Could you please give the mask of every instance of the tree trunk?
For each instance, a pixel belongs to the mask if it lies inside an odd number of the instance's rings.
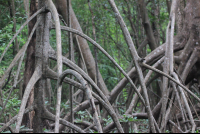
[[[37,34],[36,39],[37,42],[36,47],[35,53],[36,59],[35,68],[39,67],[42,69],[42,73],[45,74],[46,74],[46,70],[48,65],[48,56],[49,38],[49,32],[50,34],[49,28],[51,17],[51,13],[49,12],[47,13],[42,13],[42,14],[38,16],[38,18],[41,17],[41,21],[37,29],[36,34]],[[44,123],[43,125],[44,120],[43,116],[44,112],[44,106],[46,109],[45,102],[45,91],[47,87],[47,80],[43,75],[39,81],[36,84],[34,92],[34,104],[36,105],[35,109],[35,113],[33,127],[34,133],[43,133]],[[39,2],[39,6],[38,7],[40,8],[44,6],[45,2],[44,0],[40,0]]]
[[[178,35],[182,37],[184,41],[185,45],[184,49],[174,54],[179,56],[175,56],[175,61],[178,66],[176,69],[177,69],[181,79],[184,84],[188,84],[190,82],[195,79],[199,80],[199,72],[198,68],[200,67],[199,65],[200,43],[199,33],[200,17],[200,1],[189,0],[187,1],[185,9],[183,11],[184,6],[183,5],[182,0],[180,2],[180,4],[177,13],[178,18],[177,19],[177,24],[178,30],[177,28]],[[179,113],[180,114],[179,110],[175,107],[173,108],[174,116],[172,117],[176,117]],[[180,131],[175,127],[173,127],[172,131],[175,132]],[[178,105],[178,102],[176,100],[175,105],[179,106]],[[172,118],[177,125],[176,119]],[[185,105],[184,103],[183,106]]]
[[[79,40],[81,50],[83,54],[84,59],[86,63],[87,70],[90,77],[95,81],[96,76],[95,61],[88,45],[87,41],[81,37],[79,35],[78,37],[78,42]],[[66,0],[55,0],[58,11],[63,17],[66,23],[67,21],[67,17],[68,19],[67,12]],[[80,25],[72,8],[71,9],[71,14],[72,28],[73,28],[77,30],[82,32],[81,26]],[[100,85],[99,86],[102,91],[105,95],[109,95],[109,91],[108,90],[100,73],[99,72],[98,78],[99,76],[99,81]]]
[[[31,40],[27,49],[27,54],[25,66],[24,78],[23,89],[23,94],[24,92],[24,91],[35,69],[34,67],[35,65],[35,52],[36,38],[36,34],[35,32]],[[34,113],[34,111],[31,112],[26,114],[25,113],[23,120],[23,124],[28,127],[32,128],[32,124]],[[30,7],[30,15],[33,15],[37,10],[36,0],[31,0]],[[28,100],[27,107],[32,105],[34,100],[34,88],[33,88],[30,95]],[[37,18],[35,18],[31,21],[30,21],[28,25],[29,29],[29,34],[30,34],[37,20]]]

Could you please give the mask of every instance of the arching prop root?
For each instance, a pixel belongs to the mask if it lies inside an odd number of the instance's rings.
[[[89,101],[90,101],[90,105],[92,109],[92,115],[93,113],[95,123],[98,129],[98,132],[101,133],[103,132],[102,129],[98,116],[98,114],[95,106],[93,97],[92,96],[91,90],[88,85],[86,81],[83,79],[81,75],[76,72],[72,70],[68,69],[69,70],[64,71],[60,77],[59,76],[58,83],[60,85],[56,85],[59,87],[62,83],[66,75],[71,74],[77,78],[85,89],[85,94],[86,94]]]
[[[35,70],[35,71],[32,76],[28,84],[27,85],[27,86],[24,93],[20,108],[19,112],[17,116],[16,131],[15,129],[16,133],[19,133],[20,128],[23,116],[25,109],[26,104],[30,93],[32,89],[36,82],[40,79],[42,75],[42,71],[40,67],[37,67]]]

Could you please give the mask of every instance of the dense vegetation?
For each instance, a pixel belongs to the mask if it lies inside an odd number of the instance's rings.
[[[56,15],[49,15],[48,11],[54,12],[49,0],[0,0],[0,59],[0,110],[0,132],[59,132],[88,132],[92,133],[101,132],[109,132],[113,133],[122,132],[137,132],[141,133],[152,132],[198,132],[199,112],[199,85],[200,81],[199,72],[199,24],[200,2],[188,0],[115,0],[55,0],[53,6],[56,7],[59,14],[59,24],[66,27],[61,27],[61,38],[62,50],[61,54],[67,58],[59,58],[56,53],[59,55],[57,21],[55,21]],[[20,28],[34,13],[40,9],[43,3],[47,7],[37,16],[37,20],[30,21],[29,24],[22,29],[15,39],[13,37]],[[68,71],[70,80],[66,79],[62,82],[57,81],[65,69]],[[116,62],[115,64],[106,54],[99,50],[98,45],[94,46],[96,41]],[[40,23],[39,24],[31,40],[28,39],[36,22]],[[61,103],[59,108],[59,106],[59,84],[62,84]],[[14,39],[7,51],[4,56],[4,52],[12,39]],[[23,46],[29,40],[29,46],[26,51]],[[58,65],[59,59],[62,59],[63,65]],[[60,116],[60,124],[57,125],[59,119],[57,116],[58,112]],[[63,66],[61,74],[59,72],[59,66]],[[37,69],[40,65],[42,68],[38,74]],[[73,35],[69,32],[71,27]],[[93,40],[88,39],[85,35],[91,38]],[[27,99],[23,96],[27,94]],[[87,42],[81,38],[84,37]],[[118,65],[122,68],[120,71]],[[122,69],[126,72],[124,75]]]

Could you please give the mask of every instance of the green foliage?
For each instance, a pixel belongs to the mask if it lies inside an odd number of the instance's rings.
[[[11,98],[9,99],[7,104],[6,107],[7,110],[5,111],[10,111],[5,114],[11,114],[13,116],[17,113],[19,112],[19,107],[21,103],[21,100],[18,100],[18,97],[16,97],[16,94],[14,98]],[[4,100],[5,102],[5,99]]]
[[[4,132],[0,132],[3,133],[12,133],[10,131],[6,131]]]
[[[51,131],[45,128],[43,128],[43,130],[46,134],[47,133]]]
[[[4,14],[2,15],[0,15],[1,24],[0,25],[0,57],[1,55],[10,41],[14,35],[15,34],[13,31],[13,24],[14,26],[13,18],[11,18],[9,12],[4,12]],[[14,48],[13,43],[12,43],[9,48],[2,61],[0,65],[0,76],[2,76],[4,72],[7,68],[9,64],[10,64],[14,57],[13,52],[13,48],[12,50],[13,46]],[[16,7],[16,23],[17,21],[16,30],[18,30],[21,26],[24,21],[25,23],[26,17],[25,15],[24,17],[25,12],[23,8],[20,8],[16,5],[20,5],[24,3],[22,2],[24,1],[18,0],[15,1]],[[27,39],[28,31],[27,27],[25,27],[22,31],[17,37],[19,46],[22,47],[22,45],[24,45]],[[0,5],[1,10],[3,10],[5,8],[6,11],[7,7]],[[9,6],[6,1],[5,4],[5,5]],[[14,42],[15,44],[15,41]],[[23,64],[24,66],[24,63]]]
[[[111,116],[108,116],[107,119],[103,118],[103,121],[105,121],[104,125],[106,126],[112,122],[112,120]]]
[[[12,98],[9,99],[5,107],[5,109],[2,117],[0,117],[0,121],[4,120],[5,117],[11,116],[15,116],[17,112],[18,114],[21,103],[21,99],[20,101],[15,93],[12,97]],[[4,96],[3,100],[4,104],[5,104],[7,96]],[[0,105],[0,111],[2,111],[2,107]]]
[[[128,115],[124,114],[122,119],[118,120],[121,122],[130,122],[137,121],[137,117],[134,117],[134,118],[130,115]]]
[[[125,102],[127,100],[128,94],[126,90],[128,89],[123,89],[123,97]]]
[[[79,118],[81,119],[77,118],[77,122],[82,122],[83,120],[87,120],[86,121],[93,118],[92,116],[85,111],[79,111],[78,113],[77,111],[78,117],[81,117]]]

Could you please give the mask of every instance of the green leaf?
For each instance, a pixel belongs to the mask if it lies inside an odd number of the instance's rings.
[[[132,118],[128,118],[128,122],[129,121],[131,122],[135,120],[131,117]]]

